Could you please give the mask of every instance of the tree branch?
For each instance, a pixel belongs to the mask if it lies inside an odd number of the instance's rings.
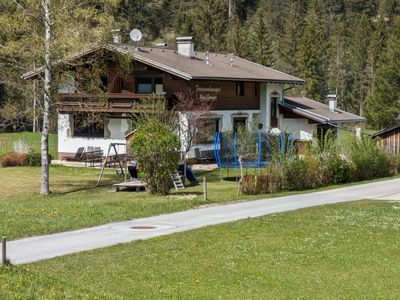
[[[17,1],[16,0],[12,0],[17,6],[18,7],[27,15],[31,17],[42,25],[44,25],[44,22],[39,18],[30,12],[21,4]]]

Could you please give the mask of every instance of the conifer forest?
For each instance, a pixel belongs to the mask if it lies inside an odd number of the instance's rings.
[[[296,76],[306,80],[306,84],[289,92],[303,95],[322,102],[326,100],[326,94],[336,94],[339,108],[366,117],[368,127],[379,130],[396,125],[400,110],[400,0],[173,0],[53,0],[51,10],[53,33],[52,59],[61,59],[73,53],[100,43],[112,42],[111,30],[118,28],[124,33],[122,42],[131,43],[128,32],[133,28],[141,29],[144,37],[140,45],[151,46],[163,42],[174,49],[176,36],[193,36],[196,50],[230,53]],[[0,0],[0,124],[8,128],[12,123],[15,130],[29,130],[32,126],[34,102],[39,104],[34,108],[39,111],[42,95],[32,82],[21,80],[21,74],[44,64],[43,53],[44,28],[41,21],[44,13],[40,0]]]

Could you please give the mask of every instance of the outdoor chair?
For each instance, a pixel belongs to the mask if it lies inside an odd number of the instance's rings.
[[[201,162],[203,164],[207,163],[207,158],[203,156],[203,155],[199,148],[195,148],[195,157],[197,161],[197,162]]]
[[[84,159],[85,148],[83,147],[79,147],[75,155],[71,156],[63,157],[62,160],[71,161],[83,161]]]
[[[84,156],[85,156],[85,166],[86,166],[88,162],[90,167],[94,167],[96,162],[97,163],[102,164],[103,160],[103,150],[94,150],[90,151],[87,151]],[[94,149],[96,148],[91,148]],[[99,147],[98,149],[100,149]]]

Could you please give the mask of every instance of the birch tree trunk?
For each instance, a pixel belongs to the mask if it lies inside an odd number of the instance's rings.
[[[234,15],[235,5],[234,0],[228,0],[228,17],[229,21],[231,21]]]
[[[44,11],[45,39],[45,52],[44,56],[45,60],[44,88],[43,120],[43,125],[41,139],[41,160],[42,164],[41,171],[41,189],[40,194],[44,195],[48,195],[50,193],[49,186],[49,165],[48,144],[49,130],[50,114],[51,92],[51,27],[50,12],[51,0],[43,0],[42,4]]]

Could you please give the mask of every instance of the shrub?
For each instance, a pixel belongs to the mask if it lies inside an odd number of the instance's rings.
[[[243,194],[248,195],[261,194],[265,194],[270,192],[269,187],[269,176],[267,175],[244,175],[241,182],[240,183],[240,192]]]
[[[4,167],[25,166],[27,162],[27,154],[23,153],[9,152],[11,153],[6,153],[0,156],[0,164],[3,168]]]
[[[298,190],[305,189],[306,185],[306,178],[305,174],[307,173],[307,164],[306,160],[298,156],[295,156],[289,159],[288,159],[283,163],[283,167],[285,179],[286,187],[289,190]]]
[[[320,162],[321,181],[322,185],[336,184],[350,182],[352,181],[355,169],[354,164],[350,161],[341,156],[337,153],[327,156],[323,157]]]
[[[284,190],[286,185],[284,173],[284,170],[280,164],[272,164],[268,170],[269,188],[269,192],[273,193],[282,191]]]
[[[41,154],[37,152],[31,152],[27,154],[27,165],[30,166],[41,166]]]
[[[170,174],[176,171],[179,163],[179,140],[176,134],[171,131],[170,127],[154,119],[153,120],[149,120],[138,128],[132,141],[131,146],[138,163],[140,169],[148,186],[148,191],[153,194],[168,194],[171,187],[171,181]]]
[[[240,193],[243,194],[247,195],[258,194],[257,188],[256,185],[256,175],[244,175],[239,183],[239,185]]]
[[[380,149],[375,140],[367,137],[363,137],[363,138],[359,140],[355,139],[351,142],[350,147],[350,156],[351,160],[354,164],[355,168],[353,179],[356,180],[365,180],[369,179],[382,177],[390,175],[390,168],[391,160],[389,154]]]

